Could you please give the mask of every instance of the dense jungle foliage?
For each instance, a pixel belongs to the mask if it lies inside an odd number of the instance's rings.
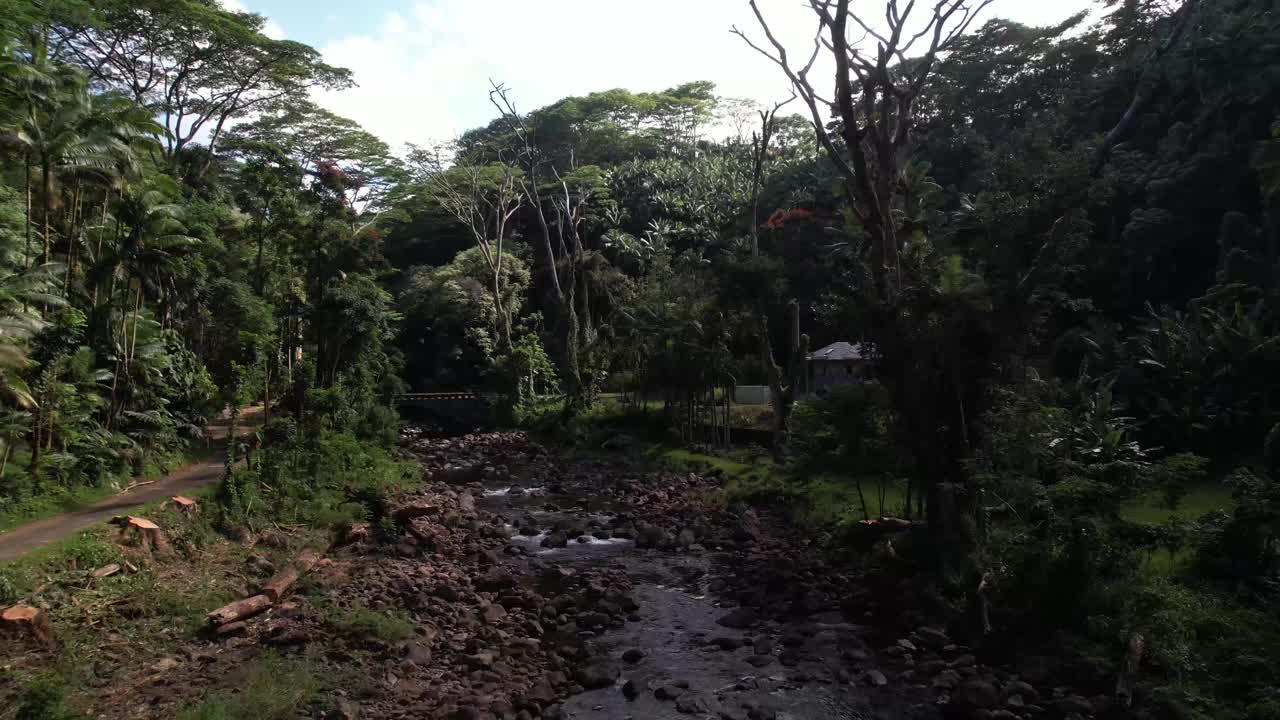
[[[268,487],[280,512],[306,502],[307,488],[282,481],[316,471],[315,444],[395,439],[394,397],[404,389],[485,391],[502,421],[571,428],[622,412],[662,424],[667,441],[725,446],[741,419],[726,401],[738,385],[767,385],[776,479],[754,496],[797,501],[823,472],[863,492],[863,478],[896,488],[896,513],[928,524],[899,555],[899,571],[926,577],[937,605],[959,610],[973,637],[1060,647],[1064,674],[1114,683],[1133,637],[1145,638],[1144,666],[1171,717],[1280,718],[1280,594],[1280,6],[1273,0],[1101,0],[1095,13],[1042,29],[1004,21],[983,3],[927,3],[914,17],[938,29],[910,47],[895,2],[867,52],[844,39],[882,15],[880,3],[814,2],[819,54],[835,63],[837,78],[810,79],[803,64],[813,49],[778,44],[759,9],[760,27],[742,28],[743,51],[768,54],[796,88],[793,99],[768,107],[721,96],[705,81],[654,92],[607,89],[523,112],[515,89],[486,87],[497,117],[447,144],[398,150],[309,100],[312,89],[346,87],[352,78],[303,44],[263,36],[264,19],[204,0],[10,0],[0,4],[0,154],[0,391],[0,513],[22,514],[80,488],[116,485],[184,447],[222,407],[260,401],[270,409],[263,441],[279,449],[247,473],[232,473],[219,496],[231,513]],[[862,344],[877,380],[819,396],[806,391],[805,353],[839,340]],[[861,513],[833,522],[832,542],[855,541]]]

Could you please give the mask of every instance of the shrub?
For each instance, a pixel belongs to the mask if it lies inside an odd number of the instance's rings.
[[[62,676],[55,674],[45,674],[31,681],[22,691],[18,700],[15,720],[70,720],[77,716],[66,707],[66,699],[69,689],[66,681]]]
[[[836,388],[825,398],[796,404],[789,417],[790,440],[793,451],[802,465],[836,467],[874,474],[895,469],[889,433],[889,400],[886,390],[876,382]]]
[[[1152,473],[1154,480],[1163,493],[1166,505],[1171,509],[1176,510],[1187,493],[1193,486],[1204,481],[1207,477],[1208,459],[1192,453],[1180,453],[1165,458],[1153,468]]]

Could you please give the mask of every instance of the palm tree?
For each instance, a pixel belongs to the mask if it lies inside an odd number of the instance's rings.
[[[22,157],[24,168],[24,187],[26,218],[25,233],[27,251],[30,256],[33,243],[33,170],[36,158],[22,129],[23,125],[37,108],[50,107],[58,89],[73,79],[73,71],[67,66],[51,63],[41,36],[33,35],[28,48],[11,41],[0,47],[0,137],[6,146],[17,149]]]
[[[37,405],[26,383],[15,371],[29,366],[27,341],[47,324],[34,308],[38,305],[49,307],[64,304],[63,298],[54,292],[60,265],[43,265],[30,270],[0,268],[0,398],[16,406],[29,409]]]
[[[111,187],[119,177],[137,176],[139,169],[136,148],[157,142],[156,137],[164,131],[147,112],[118,91],[92,95],[83,74],[64,73],[56,78],[31,83],[36,90],[23,93],[24,102],[7,138],[8,143],[22,149],[28,165],[28,198],[31,194],[30,177],[32,164],[39,166],[42,182],[42,226],[45,263],[51,262],[54,225],[55,194],[66,180],[74,180],[76,191],[71,199],[71,220],[64,211],[63,232],[69,231],[82,199],[81,186],[88,179]],[[30,204],[28,200],[28,225],[32,225]]]
[[[12,454],[12,449],[18,438],[25,434],[30,424],[30,416],[21,410],[9,409],[0,413],[0,442],[3,446],[3,450],[0,456],[0,479],[3,478]]]

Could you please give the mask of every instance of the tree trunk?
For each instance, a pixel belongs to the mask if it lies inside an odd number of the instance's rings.
[[[25,204],[26,226],[26,248],[27,260],[30,265],[34,265],[33,248],[33,227],[34,223],[33,212],[32,169],[31,156],[28,152],[25,156]]]
[[[43,426],[41,406],[37,405],[32,421],[31,439],[29,443],[31,452],[30,467],[30,474],[37,490],[41,488],[41,463],[42,459],[41,452],[42,445],[41,436]]]
[[[136,352],[136,344],[143,298],[142,282],[139,278],[139,284],[136,293],[136,299],[134,304],[132,332],[129,345],[128,358],[128,363],[131,364]]]
[[[495,266],[492,273],[492,281],[494,298],[493,302],[496,316],[495,321],[500,342],[505,353],[510,354],[513,349],[510,318],[506,313],[502,302],[500,266]]]
[[[44,244],[43,263],[48,264],[51,260],[51,225],[53,198],[53,183],[51,161],[47,157],[42,164],[43,176],[43,220]]]

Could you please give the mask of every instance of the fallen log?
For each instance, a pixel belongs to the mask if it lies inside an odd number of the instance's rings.
[[[112,563],[97,569],[92,572],[92,578],[99,579],[114,575],[120,572],[122,566]]]
[[[47,648],[52,649],[56,647],[52,626],[45,611],[39,608],[21,604],[9,607],[0,612],[0,627],[7,634],[28,638]]]
[[[371,530],[370,523],[353,523],[344,531],[342,542],[345,544],[353,544],[361,542],[369,538]]]
[[[252,617],[272,607],[273,601],[268,595],[260,594],[245,599],[233,602],[209,613],[207,617],[213,626],[222,626]]]
[[[243,621],[237,621],[217,626],[215,631],[217,635],[223,637],[240,634],[247,631],[247,624]]]
[[[440,508],[436,505],[422,504],[413,504],[411,505],[403,506],[393,511],[392,516],[398,523],[404,524],[413,519],[424,516],[436,514],[440,512]]]
[[[261,594],[268,596],[274,604],[288,593],[291,588],[300,578],[311,570],[322,558],[321,552],[313,548],[305,548],[289,566],[276,574],[261,587]]]

